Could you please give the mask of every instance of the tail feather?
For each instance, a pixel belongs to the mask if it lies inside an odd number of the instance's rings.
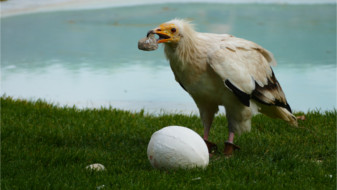
[[[278,108],[281,116],[280,118],[286,121],[290,124],[294,126],[298,126],[297,118],[290,112],[287,109],[280,107]]]
[[[270,117],[274,118],[278,118],[283,120],[287,122],[291,125],[296,126],[298,126],[297,118],[289,111],[285,108],[276,106],[270,106],[261,104],[260,107],[261,109],[258,111]]]

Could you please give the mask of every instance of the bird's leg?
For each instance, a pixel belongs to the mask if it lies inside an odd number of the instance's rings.
[[[229,136],[227,142],[233,143],[235,134],[233,133],[235,132],[229,132]]]
[[[229,132],[229,136],[227,142],[226,140],[225,145],[224,152],[225,156],[230,156],[232,155],[234,150],[238,150],[241,148],[233,143],[235,134],[233,133],[235,132]]]
[[[228,140],[225,142],[224,155],[228,157],[232,155],[235,149],[236,150],[241,148],[237,146],[234,143],[235,131],[237,131],[238,126],[237,119],[236,115],[231,114],[233,110],[229,109],[226,108],[226,114],[228,121],[228,133],[229,131]]]
[[[204,122],[204,136],[203,138],[207,146],[209,153],[212,154],[216,152],[217,150],[217,146],[216,144],[209,141],[208,142],[209,132],[211,127],[211,123],[213,122],[210,122],[205,124]]]
[[[204,123],[204,133],[203,138],[204,140],[208,140],[210,128],[211,128],[211,125],[207,124],[205,125]]]
[[[216,144],[209,141],[208,140],[209,136],[209,132],[214,118],[214,114],[217,112],[218,108],[216,107],[201,106],[199,105],[200,116],[202,120],[204,128],[204,133],[203,138],[208,148],[209,153],[211,154],[216,152],[217,150],[217,146]]]

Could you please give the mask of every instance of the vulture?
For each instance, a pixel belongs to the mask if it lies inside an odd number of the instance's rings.
[[[210,129],[215,115],[218,111],[219,106],[224,106],[228,123],[228,138],[225,142],[224,155],[233,155],[233,151],[241,148],[233,143],[235,134],[239,135],[244,132],[249,132],[251,129],[251,117],[259,112],[273,118],[278,118],[287,122],[292,125],[297,126],[297,118],[293,115],[284,93],[271,67],[276,65],[276,61],[272,53],[255,43],[250,41],[227,34],[223,34],[203,33],[195,31],[194,26],[188,21],[181,19],[173,19],[148,32],[147,36],[155,34],[158,35],[157,44],[164,43],[164,51],[174,75],[175,79],[184,90],[188,92],[195,102],[199,110],[204,129],[203,137],[211,154],[216,148],[216,144],[208,141]]]

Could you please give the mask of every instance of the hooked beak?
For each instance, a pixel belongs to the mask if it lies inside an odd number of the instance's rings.
[[[156,28],[158,29],[151,30],[147,33],[147,37],[149,37],[150,34],[156,34],[160,37],[157,39],[157,43],[162,43],[169,42],[171,37],[170,35],[160,29]]]

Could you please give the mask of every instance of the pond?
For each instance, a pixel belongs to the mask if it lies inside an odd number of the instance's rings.
[[[176,18],[187,18],[192,20],[199,32],[227,33],[256,42],[273,53],[278,63],[274,70],[292,108],[296,111],[306,111],[315,109],[328,110],[336,108],[336,4],[323,5],[249,4],[214,4],[196,3],[182,4],[178,3],[108,8],[102,9],[51,12],[20,15],[2,18],[1,45],[1,94],[14,97],[33,100],[42,99],[60,106],[95,107],[114,107],[134,111],[142,109],[151,113],[169,112],[186,113],[195,113],[197,109],[189,95],[175,82],[173,74],[163,52],[163,47],[151,52],[137,50],[137,41],[146,35],[147,31],[166,21]]]

